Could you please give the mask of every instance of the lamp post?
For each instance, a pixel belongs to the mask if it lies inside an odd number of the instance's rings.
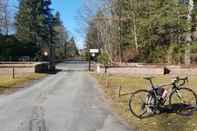
[[[49,71],[54,72],[55,70],[54,54],[55,52],[54,51],[54,47],[53,42],[54,44],[53,39],[53,34],[54,36],[53,29],[53,25],[52,25],[54,20],[52,17],[52,20],[50,24],[49,25],[49,53],[50,51],[49,56]]]

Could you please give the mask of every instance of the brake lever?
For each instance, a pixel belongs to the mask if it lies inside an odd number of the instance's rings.
[[[186,82],[188,85],[189,81],[188,77],[184,78],[186,79],[179,79],[183,81],[182,85],[181,83],[180,86],[184,86]]]

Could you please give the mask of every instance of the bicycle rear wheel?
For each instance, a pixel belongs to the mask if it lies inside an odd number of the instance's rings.
[[[156,102],[156,99],[153,94],[149,92],[151,91],[145,90],[137,90],[139,91],[134,92],[131,96],[129,100],[129,108],[131,113],[136,117],[141,119],[149,117],[155,114],[154,113],[152,110],[152,109],[154,106]]]
[[[176,113],[180,115],[189,115],[194,112],[193,111],[197,104],[197,96],[196,94],[192,89],[188,88],[180,88],[179,90],[175,91],[172,92],[169,97],[169,104],[172,105],[177,105],[178,109]]]

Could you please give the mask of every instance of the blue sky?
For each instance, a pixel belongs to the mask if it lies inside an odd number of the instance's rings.
[[[82,4],[82,0],[52,0],[52,8],[53,8],[58,11],[60,12],[62,20],[64,24],[64,25],[66,28],[70,33],[70,35],[74,37],[76,41],[79,48],[82,48],[83,46],[83,37],[77,32],[78,28],[79,28],[78,23],[76,20],[77,15],[80,8]]]
[[[76,41],[78,47],[81,48],[83,47],[83,43],[84,39],[81,34],[80,34],[76,31],[79,30],[79,26],[77,20],[76,22],[76,18],[78,14],[80,8],[82,4],[82,0],[52,0],[52,8],[55,9],[55,10],[60,12],[61,16],[61,18],[65,27],[70,34],[70,35],[74,37]],[[13,2],[11,3],[15,5],[17,4],[17,0],[11,0]]]

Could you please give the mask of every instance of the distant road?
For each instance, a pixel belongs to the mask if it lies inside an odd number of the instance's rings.
[[[83,70],[87,70],[88,63],[84,62],[74,61],[62,63],[56,66],[63,71],[55,75],[50,75],[46,78],[37,82],[28,88],[25,89],[10,95],[0,96],[0,131],[132,131],[126,125],[121,122],[112,114],[108,108],[107,104],[101,100],[104,98],[102,93],[98,87],[97,89],[96,81]]]

